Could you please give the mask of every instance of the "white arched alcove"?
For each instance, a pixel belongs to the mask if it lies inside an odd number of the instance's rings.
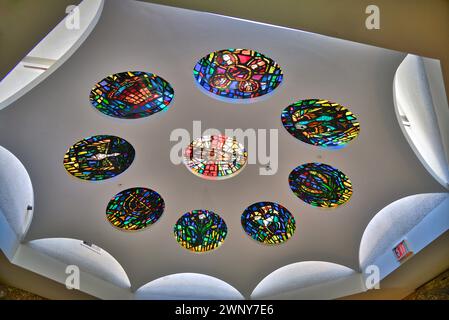
[[[32,208],[34,204],[34,197],[32,184],[27,171],[19,159],[6,149],[0,146],[0,215],[2,215],[2,219],[0,219],[2,234],[0,244],[2,249],[7,250],[4,245],[12,240],[3,238],[7,236],[7,228],[13,232],[8,238],[15,237],[14,241],[20,241],[26,233],[32,220],[33,212]]]
[[[81,271],[103,280],[120,288],[131,288],[130,282],[124,269],[116,259],[106,251],[94,245],[84,243],[83,241],[69,238],[48,238],[30,241],[27,245],[28,248],[33,250],[38,253],[48,256],[66,265],[73,265],[78,267]]]
[[[251,295],[251,299],[331,299],[351,294],[362,291],[361,286],[360,275],[350,268],[334,263],[319,261],[306,261],[295,263],[279,268],[264,278],[256,287]]]
[[[165,276],[150,282],[139,288],[135,294],[136,299],[143,300],[228,300],[238,300],[244,298],[237,289],[225,282],[214,277],[202,274],[192,273],[179,273]]]
[[[449,109],[443,84],[439,61],[408,54],[397,70],[393,82],[394,102],[396,114],[401,128],[412,149],[425,167],[440,184],[449,189]]]
[[[383,254],[389,254],[394,260],[392,249],[400,240],[404,238],[415,228],[420,225],[427,216],[434,212],[439,216],[446,220],[449,215],[448,209],[443,208],[439,212],[435,210],[449,202],[449,194],[445,193],[429,193],[413,195],[398,200],[390,204],[384,208],[374,216],[367,226],[363,234],[359,250],[359,256],[360,266],[362,270],[372,264],[379,264],[378,260]],[[444,224],[438,223],[436,219],[430,229],[426,227],[420,232],[420,236],[433,241],[440,233],[437,226],[444,227]],[[416,249],[417,244],[413,245]],[[384,267],[379,265],[380,268]]]

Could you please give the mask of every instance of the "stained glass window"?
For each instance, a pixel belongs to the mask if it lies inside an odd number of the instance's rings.
[[[283,110],[281,118],[284,126],[289,133],[296,138],[306,143],[317,146],[326,147],[336,147],[343,146],[355,138],[360,131],[360,127],[355,116],[346,108],[336,103],[331,102],[327,100],[311,99],[300,100],[292,104]]]
[[[203,252],[216,249],[222,244],[226,237],[227,233],[227,228],[226,224],[222,218],[214,212],[206,210],[193,210],[180,217],[174,227],[174,234],[176,239],[179,244],[190,251],[199,252]]]
[[[200,86],[209,92],[215,95],[227,98],[238,99],[246,99],[253,98],[264,95],[271,92],[282,82],[283,74],[279,65],[274,61],[268,57],[258,52],[247,49],[226,49],[210,53],[198,61],[194,68],[193,73],[195,79]]]
[[[289,174],[289,182],[291,190],[303,201],[312,205],[313,206],[330,208],[338,206],[347,202],[350,198],[352,194],[352,184],[348,177],[341,171],[329,165],[321,163],[308,163],[297,167]]]
[[[90,100],[93,106],[104,114],[114,117],[128,119],[132,119],[146,117],[156,113],[167,109],[174,96],[174,91],[170,84],[162,78],[154,74],[137,71],[133,72],[129,71],[115,74],[109,76],[97,83],[90,93]]]
[[[265,244],[280,244],[291,238],[296,228],[295,219],[288,209],[277,203],[269,202],[257,202],[246,208],[241,217],[241,223],[246,233],[254,239]]]
[[[67,171],[74,176],[81,179],[94,181],[101,180],[105,180],[113,177],[125,171],[130,166],[134,159],[135,151],[131,144],[121,138],[108,135],[96,135],[79,141],[69,148],[64,157],[64,166]]]
[[[189,146],[184,150],[184,162],[191,172],[203,178],[216,180],[229,178],[234,176],[240,172],[247,162],[247,153],[243,146],[234,138],[223,136],[225,135],[214,135],[210,136],[206,136],[193,140]]]
[[[160,218],[164,210],[165,204],[163,199],[157,192],[150,189],[139,187],[135,187],[122,191],[114,196],[109,202],[107,206],[106,213],[107,218],[112,225],[123,230],[137,230],[145,228],[154,223]]]

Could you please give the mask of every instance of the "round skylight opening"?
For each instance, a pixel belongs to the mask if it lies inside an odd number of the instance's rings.
[[[280,244],[286,241],[292,237],[296,228],[296,223],[294,218],[290,211],[278,203],[270,202],[257,202],[246,208],[241,217],[241,223],[244,230],[250,237],[257,241],[267,245]]]
[[[313,99],[308,99],[304,100],[300,100],[290,105],[283,110],[281,117],[284,128],[294,137],[308,144],[316,146],[331,148],[337,148],[342,147],[357,137],[360,130],[360,126],[355,115],[346,108],[338,104],[327,100]]]
[[[186,213],[179,218],[174,227],[174,235],[177,242],[186,249],[197,253],[209,251],[216,249],[223,243],[227,235],[227,226],[224,220],[217,214],[208,210],[198,209]]]
[[[289,184],[291,189],[296,196],[305,202],[313,206],[328,208],[336,207],[345,203],[349,200],[352,194],[352,184],[348,177],[341,171],[329,165],[321,163],[307,163],[297,167],[289,174]]]
[[[95,135],[79,141],[70,147],[64,156],[64,166],[68,173],[80,179],[94,181],[105,180],[116,176],[122,173],[130,166],[134,159],[135,155],[135,151],[132,145],[125,140],[119,137],[108,135]]]
[[[243,146],[237,141],[235,137],[229,137],[222,135],[214,135],[210,136],[203,136],[192,141],[184,151],[183,157],[183,161],[187,168],[194,174],[202,178],[210,180],[221,180],[230,178],[240,173],[247,163],[247,152]]]
[[[193,72],[194,79],[201,88],[211,96],[224,98],[228,100],[241,101],[245,100],[250,101],[255,98],[268,94],[275,90],[281,83],[283,79],[283,73],[279,65],[270,58],[259,52],[248,49],[237,49],[231,48],[213,52],[199,60],[195,66]]]
[[[90,101],[93,106],[101,112],[109,116],[124,119],[134,119],[146,117],[162,111],[166,111],[174,96],[174,90],[168,82],[155,74],[138,71],[129,71],[111,75],[99,81],[91,91],[90,96]]]
[[[165,207],[165,203],[162,197],[155,191],[147,188],[139,187],[135,187],[124,190],[115,195],[109,202],[106,209],[106,216],[108,220],[114,227],[127,231],[133,231],[143,229],[155,223],[162,215]]]

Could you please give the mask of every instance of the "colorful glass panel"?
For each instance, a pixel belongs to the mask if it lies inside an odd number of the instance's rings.
[[[360,130],[360,126],[355,116],[346,108],[336,103],[331,102],[327,100],[311,99],[300,100],[292,104],[283,110],[281,118],[285,129],[294,137],[306,143],[317,146],[326,147],[337,147],[345,145],[358,136]]]
[[[234,138],[219,135],[215,136],[206,136],[193,140],[189,146],[185,149],[184,156],[184,163],[190,170],[194,174],[206,179],[212,179],[216,180],[229,178],[234,176],[240,172],[247,162],[247,153],[243,146]]]
[[[314,206],[329,208],[338,206],[347,202],[350,198],[352,194],[352,184],[348,177],[341,171],[329,165],[321,163],[308,163],[297,167],[290,173],[289,180],[290,188],[301,200]]]
[[[112,225],[123,230],[137,230],[145,228],[154,223],[160,218],[164,210],[165,204],[161,196],[155,191],[145,188],[138,187],[136,188],[132,188],[122,191],[114,196],[109,202],[107,206],[106,213],[107,218]]]
[[[223,219],[218,215],[211,211],[205,210],[193,210],[180,217],[174,227],[174,234],[177,241],[180,245],[189,250],[195,252],[203,252],[213,250],[219,247],[225,239],[227,234],[227,226]]]
[[[288,209],[277,203],[269,202],[259,202],[251,205],[244,211],[241,217],[241,223],[246,233],[254,239],[265,244],[279,244],[284,242],[293,236],[296,226],[295,219]]]
[[[267,94],[277,88],[282,81],[283,75],[281,68],[277,63],[268,57],[256,51],[247,49],[227,49],[213,52],[199,60],[195,66],[193,72],[194,77],[198,84],[207,91],[215,95],[227,98],[236,99],[248,99],[253,98]]]
[[[64,157],[64,167],[70,174],[78,178],[91,181],[104,180],[114,177],[123,172],[130,166],[134,159],[135,151],[131,144],[121,138],[108,135],[96,135],[79,141],[69,148]]]
[[[146,117],[156,113],[167,109],[174,96],[174,91],[170,84],[162,78],[154,74],[137,71],[133,72],[129,71],[111,75],[98,82],[91,91],[90,96],[90,101],[94,107],[106,115],[119,118],[132,119]]]

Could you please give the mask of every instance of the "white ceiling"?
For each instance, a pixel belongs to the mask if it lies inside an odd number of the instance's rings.
[[[0,144],[17,156],[29,172],[35,193],[34,219],[25,240],[55,237],[82,239],[99,245],[117,259],[126,271],[134,289],[164,275],[186,272],[200,273],[216,277],[230,284],[248,297],[261,279],[278,268],[296,262],[312,260],[333,262],[358,270],[358,250],[363,231],[372,217],[386,205],[409,194],[445,191],[427,172],[411,150],[397,123],[392,96],[393,75],[406,54],[304,32],[243,21],[215,15],[137,2],[111,0],[106,2],[98,24],[88,38],[68,61],[30,92],[0,112]],[[259,176],[259,165],[248,165],[238,176],[222,181],[209,181],[194,176],[182,165],[173,165],[168,157],[173,144],[168,137],[175,128],[191,129],[193,120],[202,120],[203,129],[250,128],[279,129],[279,170],[275,176]],[[193,80],[192,69],[197,60],[210,52],[229,47],[254,49],[267,55],[280,64],[285,76],[283,84],[269,97],[252,104],[231,104],[211,98],[198,89]],[[89,103],[89,93],[94,83],[110,74],[129,70],[136,70],[156,73],[171,83],[175,91],[175,99],[167,112],[137,120],[122,120],[109,117],[95,110]],[[361,125],[360,135],[343,150],[321,150],[295,140],[282,126],[280,114],[288,104],[302,98],[320,98],[332,100],[349,108],[358,118]],[[130,168],[118,177],[101,182],[82,181],[67,174],[62,164],[64,154],[70,145],[83,138],[94,134],[110,134],[122,137],[134,146],[137,155]],[[298,165],[313,161],[324,162],[336,167],[349,176],[353,184],[353,196],[347,204],[335,209],[326,210],[309,206],[293,195],[288,184],[288,174]],[[162,217],[155,225],[136,233],[122,232],[112,227],[106,220],[105,209],[110,198],[119,191],[135,186],[144,186],[156,190],[165,200],[166,208]],[[275,201],[290,209],[298,223],[293,237],[283,245],[264,246],[249,238],[242,229],[239,218],[247,206],[258,201]],[[173,238],[172,226],[185,211],[201,208],[212,210],[222,216],[227,224],[229,233],[223,245],[217,250],[203,254],[194,254],[182,248]]]

